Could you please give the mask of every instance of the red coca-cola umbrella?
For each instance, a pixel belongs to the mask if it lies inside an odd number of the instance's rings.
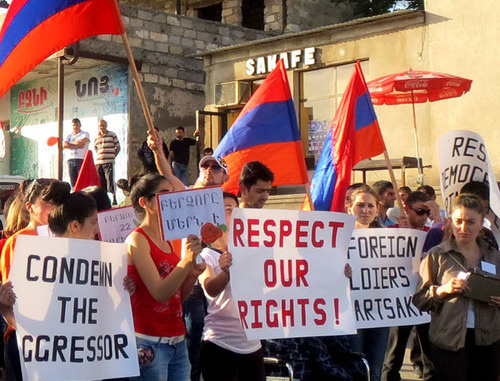
[[[415,103],[424,103],[428,101],[432,102],[451,98],[460,97],[471,89],[472,80],[448,74],[434,72],[409,70],[405,72],[393,74],[381,77],[367,83],[371,98],[374,105],[387,105],[412,104],[415,144],[419,175],[417,182],[422,184],[423,178],[422,169],[420,165],[418,145],[417,127],[415,111]]]

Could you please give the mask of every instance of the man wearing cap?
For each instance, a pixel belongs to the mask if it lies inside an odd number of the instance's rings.
[[[214,186],[221,185],[228,180],[227,170],[227,166],[225,162],[220,158],[216,158],[211,155],[205,155],[200,161],[199,166],[200,174],[193,187],[194,188],[200,188],[210,186]]]

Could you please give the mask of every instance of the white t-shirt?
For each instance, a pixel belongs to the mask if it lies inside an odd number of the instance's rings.
[[[68,159],[84,159],[86,153],[88,149],[90,138],[90,137],[89,133],[82,130],[77,134],[72,133],[66,137],[65,141],[69,143],[72,143],[78,140],[82,139],[87,138],[88,140],[84,147],[80,149],[68,149],[66,150],[68,154]]]
[[[262,347],[259,340],[247,340],[239,318],[238,308],[232,294],[230,284],[228,284],[222,292],[215,298],[210,297],[204,288],[205,295],[208,302],[208,315],[205,316],[205,323],[203,333],[203,339],[211,342],[223,348],[236,353],[243,354],[253,353]],[[219,265],[219,261],[220,253],[210,248],[204,248],[200,255],[201,255],[207,265],[212,267],[216,275],[220,274],[222,271]]]

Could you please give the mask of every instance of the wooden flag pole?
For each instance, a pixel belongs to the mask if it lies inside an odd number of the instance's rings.
[[[153,118],[150,111],[139,75],[133,56],[126,32],[121,34],[122,39],[125,49],[127,57],[132,73],[133,78],[140,101],[146,120],[148,127],[148,131],[153,134],[154,128]]]
[[[303,185],[305,185],[306,195],[307,198],[310,206],[310,210],[313,211],[315,210],[310,191],[310,183],[308,182]]]
[[[113,4],[115,11],[118,23],[119,23],[123,31],[121,34],[123,45],[124,45],[127,57],[132,73],[133,78],[137,91],[143,111],[145,116],[148,127],[148,131],[153,135],[154,127],[153,118],[146,99],[144,91],[135,62],[133,56],[130,44],[127,37],[126,32],[121,15],[118,4],[116,0],[111,0]]]
[[[395,191],[397,202],[400,209],[401,215],[404,215],[406,218],[406,213],[400,196],[398,191],[398,187],[396,182],[395,177],[388,153],[386,149],[384,151],[384,157],[386,162],[387,168],[389,172],[392,184]]]

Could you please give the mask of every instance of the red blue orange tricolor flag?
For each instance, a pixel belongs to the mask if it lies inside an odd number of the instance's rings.
[[[102,34],[124,34],[124,28],[116,0],[13,0],[9,8],[0,32],[0,97],[6,92],[21,78],[41,62],[52,54],[75,42],[90,36]]]
[[[311,184],[311,197],[315,210],[325,210],[343,212],[344,208],[346,191],[351,181],[351,171],[355,164],[362,160],[375,156],[384,152],[385,146],[380,130],[377,119],[360,64],[357,62],[343,97],[337,110],[330,130],[322,150]]]
[[[229,130],[223,138],[214,152],[214,156],[221,158],[227,163],[229,174],[229,179],[223,186],[224,190],[237,193],[238,189],[240,172],[245,163],[257,160],[267,165],[274,174],[275,180],[272,185],[293,185],[306,184],[308,179],[303,150],[300,138],[294,106],[283,61],[281,59],[276,68],[270,73],[248,101]]]

